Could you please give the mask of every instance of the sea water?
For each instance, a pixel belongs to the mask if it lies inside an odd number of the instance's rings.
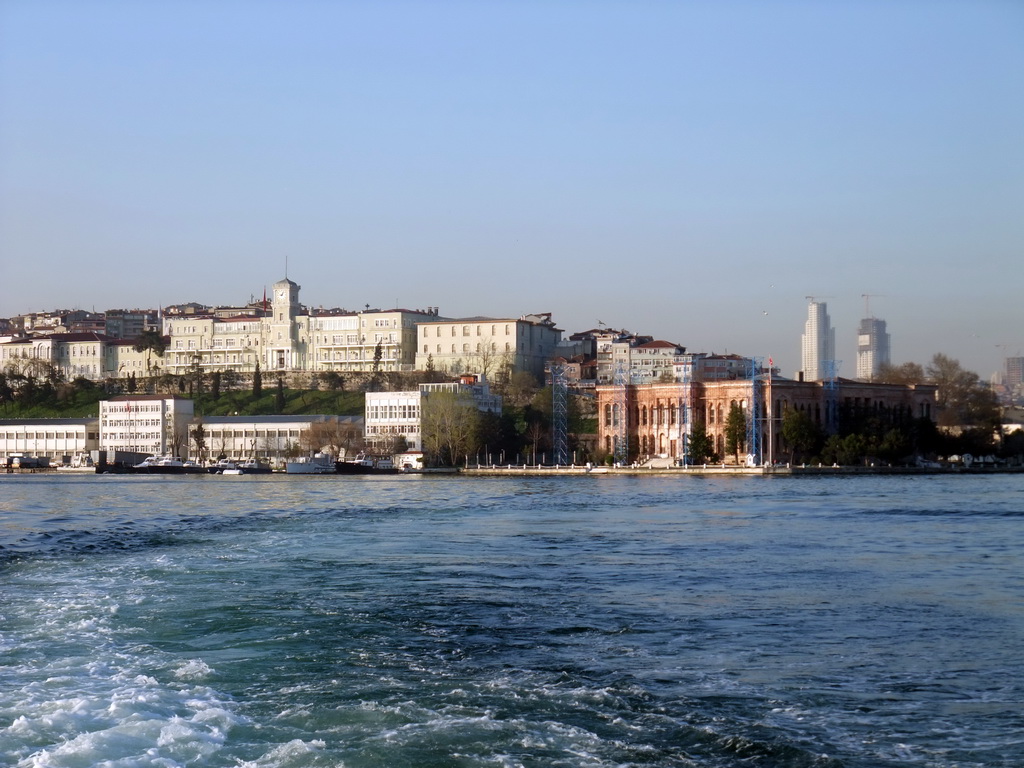
[[[0,766],[236,766],[272,768],[307,766],[567,766],[949,767],[1024,766],[1024,475],[835,478],[576,477],[560,478],[46,475],[0,476]]]

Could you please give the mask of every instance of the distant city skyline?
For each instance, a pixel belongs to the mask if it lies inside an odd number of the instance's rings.
[[[281,5],[222,0],[199,4],[36,1],[0,4],[0,317],[58,308],[146,308],[184,302],[242,303],[288,273],[303,285],[307,305],[438,307],[445,316],[550,313],[567,334],[605,323],[703,351],[772,357],[786,376],[799,370],[807,294],[827,300],[843,377],[854,378],[862,295],[870,294],[874,313],[887,321],[893,363],[927,361],[941,351],[986,378],[1024,348],[1024,308],[1017,279],[1024,243],[1024,102],[1018,97],[1024,72],[1024,4],[987,0],[804,3],[791,0],[636,3],[326,3],[303,0]]]

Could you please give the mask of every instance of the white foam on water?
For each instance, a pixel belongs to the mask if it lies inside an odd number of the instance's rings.
[[[239,768],[302,768],[308,764],[310,757],[325,749],[326,745],[324,741],[316,739],[308,741],[296,739],[277,746],[256,760],[239,762]],[[344,768],[345,764],[342,762],[332,761],[331,765],[337,768]]]
[[[231,729],[247,721],[235,713],[236,703],[213,688],[200,683],[214,672],[202,659],[179,660],[135,639],[140,629],[121,623],[119,602],[109,595],[127,591],[124,584],[110,584],[106,577],[92,582],[55,583],[51,596],[9,603],[3,633],[9,663],[0,672],[0,723],[9,723],[0,727],[0,764],[28,768],[72,768],[97,766],[170,768],[202,762],[222,748]]]
[[[213,673],[212,668],[200,659],[192,659],[182,663],[174,673],[175,677],[181,680],[197,681],[205,679]]]

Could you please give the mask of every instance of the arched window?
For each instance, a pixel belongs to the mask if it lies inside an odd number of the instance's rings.
[[[642,426],[647,426],[647,416],[648,414],[646,405],[641,408],[641,417],[640,422]]]

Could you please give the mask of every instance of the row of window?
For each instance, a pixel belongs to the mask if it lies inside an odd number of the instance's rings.
[[[160,402],[137,403],[107,404],[104,410],[106,414],[123,413],[160,413],[162,406]]]
[[[27,432],[23,433],[15,432],[0,433],[0,437],[9,440],[60,440],[64,439],[81,440],[86,437],[85,433],[77,432]],[[96,433],[89,433],[89,438],[95,439]]]
[[[481,354],[487,350],[479,343],[477,343],[475,349],[471,351],[471,345],[468,343],[463,343],[461,350],[461,354]],[[453,343],[450,348],[450,354],[454,355],[459,354],[458,345]],[[498,349],[496,343],[490,343],[490,353],[497,353]],[[430,345],[424,343],[423,348],[423,354],[430,354]],[[441,344],[436,344],[435,354],[443,354]],[[506,353],[512,351],[511,345],[506,342],[504,350]]]
[[[473,326],[469,325],[461,325],[461,336],[470,336]],[[435,336],[440,337],[447,334],[444,326],[435,326]],[[475,336],[483,336],[485,326],[475,325]],[[490,325],[490,335],[493,336],[497,335],[499,331],[499,325]],[[450,328],[450,336],[458,336],[458,326],[452,325]],[[424,338],[429,337],[431,326],[428,325],[423,327],[423,334]],[[504,335],[511,335],[511,324],[504,325]]]
[[[365,431],[367,435],[394,434],[403,434],[410,435],[419,433],[420,429],[418,424],[412,424],[408,425],[368,425]]]
[[[208,433],[208,439],[232,439],[236,438],[240,439],[265,438],[299,438],[299,429],[265,430],[254,430],[213,430]]]
[[[420,406],[417,404],[408,404],[394,405],[383,404],[379,405],[373,404],[366,406],[366,419],[376,421],[383,420],[406,419],[420,419]]]
[[[95,346],[84,348],[79,353],[79,347],[75,345],[70,347],[70,356],[95,356],[97,353]],[[59,355],[65,357],[69,357],[69,347],[66,346],[58,347]]]
[[[334,360],[339,361],[348,359],[351,360],[373,360],[376,355],[375,350],[367,349],[365,350],[350,350],[347,352],[342,350],[328,351],[317,351],[315,359],[326,361]],[[394,359],[398,357],[398,350],[391,348],[384,348],[380,351],[382,359]]]

